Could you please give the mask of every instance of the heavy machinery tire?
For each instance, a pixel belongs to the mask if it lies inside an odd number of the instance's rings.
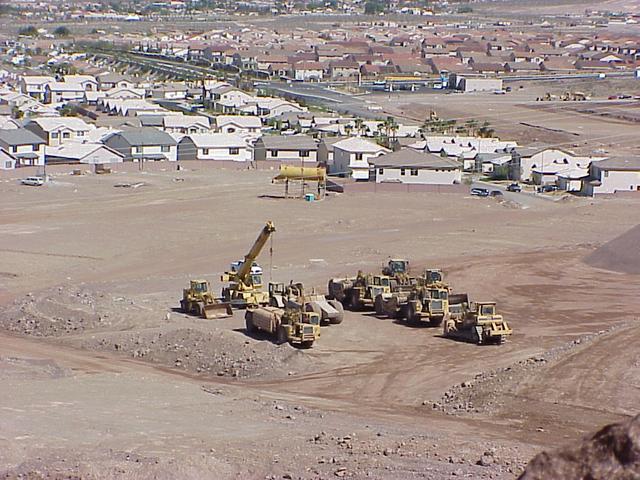
[[[306,349],[307,349],[311,348],[314,342],[312,341],[305,341],[301,343],[301,348]]]
[[[336,300],[329,300],[328,302],[332,307],[338,311],[338,313],[335,317],[330,319],[330,323],[333,324],[339,324],[343,322],[344,318],[344,308],[342,304],[338,301]]]
[[[180,302],[181,311],[184,313],[189,313],[188,308],[187,302],[183,299]]]
[[[374,306],[375,312],[377,316],[383,316],[384,314],[383,300],[381,294],[377,295],[374,302]]]
[[[277,327],[276,334],[276,344],[281,345],[287,343],[288,341],[286,330],[285,327],[281,325]]]
[[[202,308],[199,302],[193,302],[192,306],[192,310],[193,314],[199,317],[202,316],[203,310],[202,312]]]
[[[430,325],[436,327],[442,325],[444,318],[443,316],[436,316],[430,318]]]
[[[413,303],[409,302],[407,305],[406,312],[406,316],[407,324],[414,326],[417,326],[419,322],[419,315],[416,314],[415,307]]]
[[[350,309],[354,311],[360,311],[362,308],[359,295],[357,290],[352,290],[350,294],[349,305],[350,305]]]
[[[245,316],[245,327],[246,333],[251,334],[255,333],[256,329],[250,317],[246,315]]]

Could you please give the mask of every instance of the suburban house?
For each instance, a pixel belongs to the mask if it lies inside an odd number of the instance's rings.
[[[45,97],[45,88],[49,83],[53,83],[56,81],[54,77],[48,76],[25,76],[20,77],[20,91],[25,94],[30,96],[40,101],[44,101]]]
[[[333,144],[333,165],[330,166],[329,173],[344,176],[350,176],[356,180],[369,180],[370,163],[378,156],[391,151],[373,142],[357,137],[350,137]]]
[[[205,133],[209,131],[211,127],[209,118],[205,116],[176,114],[171,114],[163,116],[163,120],[162,129],[168,133],[190,134],[199,133]]]
[[[591,163],[589,170],[589,176],[584,180],[582,192],[588,195],[593,196],[600,194],[612,194],[620,192],[640,192],[640,157],[613,157],[603,160]]]
[[[546,168],[555,163],[556,165],[560,162],[568,166],[570,157],[571,158],[575,155],[571,152],[560,149],[541,147],[519,147],[511,150],[512,158],[509,167],[509,178],[518,181],[531,181],[533,176],[533,170],[544,172]]]
[[[14,119],[7,115],[0,115],[0,129],[15,129],[20,128],[21,125],[20,122]]]
[[[123,155],[103,144],[91,143],[76,143],[72,142],[56,147],[45,147],[45,160],[47,165],[52,164],[102,164],[121,163],[123,160]]]
[[[32,131],[45,141],[48,146],[57,146],[71,141],[80,142],[84,141],[89,132],[96,127],[85,123],[82,119],[74,117],[44,117],[32,119],[25,127]]]
[[[159,161],[163,160],[172,161],[177,161],[177,142],[170,134],[152,127],[125,130],[111,135],[104,139],[104,144],[124,156],[124,161]]]
[[[194,134],[186,136],[179,141],[177,149],[177,157],[179,161],[188,160],[238,161],[239,162],[250,162],[252,159],[252,152],[247,143],[246,139],[238,134],[216,133],[207,133],[205,134]]]
[[[447,185],[461,183],[462,168],[460,162],[428,153],[424,153],[411,149],[405,149],[382,155],[372,160],[375,171],[375,183],[393,183],[416,184]]]
[[[98,82],[93,76],[89,75],[76,74],[74,75],[64,75],[62,80],[66,83],[73,83],[78,84],[83,87],[84,91],[94,91],[98,90]]]
[[[80,83],[72,82],[54,82],[46,84],[45,88],[44,103],[53,104],[71,102],[82,102],[85,97],[85,89]]]
[[[581,190],[578,180],[588,176],[589,167],[592,162],[602,160],[605,158],[583,157],[568,155],[564,157],[556,159],[550,162],[545,162],[543,166],[532,168],[531,182],[537,185],[556,184],[560,189],[559,181],[559,177],[564,177],[563,183],[570,188],[562,188],[565,190]]]
[[[291,163],[311,163],[315,164],[317,160],[318,145],[313,138],[305,135],[297,135],[287,136],[272,135],[259,138],[254,145],[254,160],[259,161],[275,161]]]
[[[299,81],[321,81],[324,76],[324,71],[323,64],[318,62],[300,62],[293,65],[291,69],[293,74],[294,78]]]
[[[0,170],[11,170],[16,168],[16,159],[10,154],[3,149],[0,148]]]
[[[329,171],[333,168],[334,158],[334,145],[339,142],[346,138],[337,136],[335,137],[323,137],[320,141],[318,147],[318,165],[326,167]]]
[[[117,88],[128,88],[130,89],[135,87],[135,83],[131,79],[130,77],[116,73],[108,72],[107,73],[101,74],[96,77],[98,84],[99,90],[106,91]]]
[[[214,118],[217,131],[230,134],[234,133],[255,134],[260,133],[262,128],[262,123],[260,118],[256,116],[230,115],[221,115]]]
[[[0,148],[7,152],[15,161],[15,167],[27,166],[44,165],[44,161],[45,141],[40,137],[28,129],[22,128],[17,129],[0,130]]]

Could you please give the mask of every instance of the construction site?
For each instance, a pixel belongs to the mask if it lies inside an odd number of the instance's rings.
[[[65,166],[53,167],[46,187],[24,188],[6,171],[0,177],[0,381],[0,474],[5,478],[177,478],[318,479],[569,478],[549,475],[549,462],[560,472],[572,467],[569,454],[550,462],[537,454],[575,447],[606,425],[621,422],[636,433],[640,396],[639,308],[640,235],[637,197],[524,197],[522,203],[459,193],[331,192],[322,169],[232,170],[194,162],[177,171],[155,164],[142,171],[122,167],[106,175],[75,175]],[[624,435],[609,429],[581,448],[597,451],[603,436]],[[626,457],[621,454],[607,461],[624,470]],[[585,478],[635,478],[629,466],[629,477],[614,477],[606,473]]]

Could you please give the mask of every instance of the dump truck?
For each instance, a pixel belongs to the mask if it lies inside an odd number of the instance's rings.
[[[191,280],[189,288],[183,289],[183,297],[180,302],[181,310],[185,313],[195,315],[209,319],[214,318],[223,318],[231,316],[232,312],[230,304],[214,297],[211,290],[209,282],[205,280],[195,279],[197,280]]]
[[[223,299],[234,307],[239,308],[243,308],[268,305],[269,301],[269,294],[263,290],[262,270],[255,262],[268,240],[275,231],[275,225],[269,220],[261,231],[258,237],[250,250],[245,256],[243,260],[232,264],[230,269],[221,276],[222,282],[229,282],[227,286],[223,288],[222,293]]]
[[[269,304],[274,307],[283,308],[288,306],[294,308],[299,308],[307,312],[314,312],[319,315],[322,324],[341,324],[344,318],[344,308],[342,304],[336,300],[328,299],[323,295],[317,293],[313,290],[309,293],[305,290],[304,285],[300,282],[290,282],[289,286],[280,282],[270,282],[268,290],[269,292]]]
[[[249,308],[245,313],[245,318],[246,330],[248,334],[255,333],[259,331],[270,334],[275,340],[276,344],[282,344],[287,342],[294,346],[299,346],[303,348],[310,348],[320,335],[320,318],[315,312],[305,312],[301,310],[292,308],[287,308],[283,309],[275,307],[268,306],[264,307]]]
[[[443,324],[443,336],[450,338],[457,339],[478,344],[503,344],[508,337],[514,332],[500,314],[496,314],[496,302],[469,302],[466,294],[459,294],[455,300],[460,302],[451,305],[449,318]]]
[[[346,278],[335,278],[330,280],[328,286],[328,299],[337,300],[346,308],[357,311],[361,310],[374,308],[375,299],[379,294],[386,293],[391,293],[391,278],[385,275],[366,275],[359,271],[356,277]]]
[[[442,272],[437,269],[427,269],[421,277],[416,278],[414,282],[405,285],[397,284],[390,293],[381,293],[376,297],[374,307],[377,315],[383,315],[399,319],[406,319],[407,323],[415,325],[425,321],[434,326],[439,326],[449,313],[449,304],[448,300],[449,286],[443,282]]]

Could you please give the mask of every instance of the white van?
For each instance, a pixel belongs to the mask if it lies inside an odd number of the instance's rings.
[[[21,180],[21,184],[25,185],[34,186],[41,186],[43,185],[45,181],[43,177],[33,176],[29,177],[27,177]]]

